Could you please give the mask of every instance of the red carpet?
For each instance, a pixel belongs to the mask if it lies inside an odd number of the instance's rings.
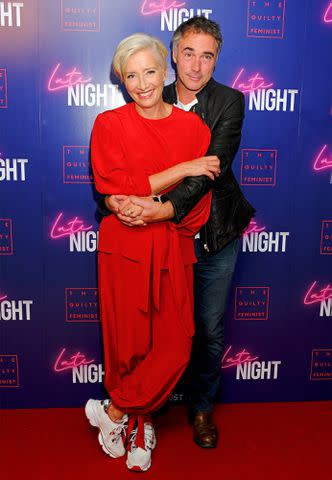
[[[233,404],[216,406],[215,417],[220,429],[220,446],[214,450],[202,450],[191,441],[191,429],[186,420],[184,406],[171,407],[167,413],[158,417],[155,422],[157,433],[157,446],[153,456],[153,464],[148,472],[139,474],[127,471],[124,458],[114,460],[106,456],[101,450],[97,441],[97,430],[89,426],[83,415],[83,409],[4,410],[0,411],[0,479],[5,480],[29,479],[42,480],[104,480],[120,480],[133,479],[137,474],[141,478],[159,480],[212,480],[331,480],[332,437],[331,402],[311,402],[307,403]]]

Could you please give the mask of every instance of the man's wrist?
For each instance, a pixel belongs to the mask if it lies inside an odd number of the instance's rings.
[[[161,204],[160,209],[163,221],[164,220],[168,220],[173,218],[174,214],[174,209],[172,204],[170,201],[166,201],[166,202]]]

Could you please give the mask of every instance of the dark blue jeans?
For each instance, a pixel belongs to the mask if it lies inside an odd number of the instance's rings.
[[[189,369],[189,394],[191,411],[211,412],[212,404],[219,385],[221,369],[221,363],[224,345],[224,317],[229,290],[231,285],[239,248],[239,238],[231,242],[218,253],[210,257],[200,256],[199,241],[195,239],[195,249],[198,262],[194,266],[195,329],[196,327]]]

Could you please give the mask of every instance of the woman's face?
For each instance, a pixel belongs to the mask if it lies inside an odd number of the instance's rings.
[[[139,109],[145,110],[160,106],[162,102],[163,81],[165,77],[165,73],[158,60],[155,53],[150,49],[143,49],[130,56],[125,67],[124,76],[124,84],[128,93],[134,101]]]

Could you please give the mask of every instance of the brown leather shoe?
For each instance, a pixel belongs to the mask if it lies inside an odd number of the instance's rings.
[[[193,439],[200,447],[205,448],[215,448],[217,445],[218,437],[218,433],[217,428],[214,422],[211,414],[206,412],[197,412],[195,415],[193,425]]]

